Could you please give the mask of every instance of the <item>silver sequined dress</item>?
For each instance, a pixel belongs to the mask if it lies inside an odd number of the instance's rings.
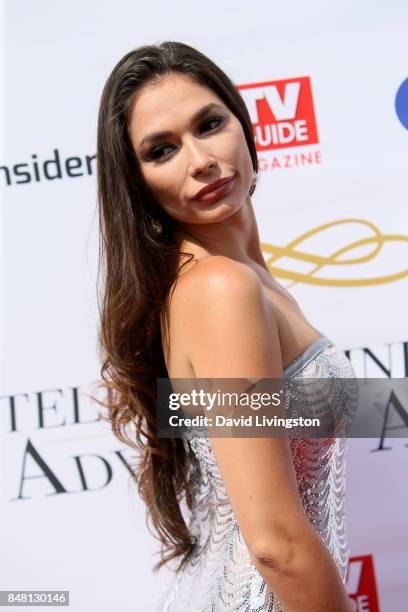
[[[189,529],[197,538],[197,551],[182,571],[169,577],[167,586],[159,598],[156,612],[283,612],[283,607],[268,587],[251,559],[232,508],[212,450],[210,437],[193,437],[189,441],[200,465],[200,474],[197,490],[197,504],[190,518]],[[345,516],[345,454],[348,438],[309,438],[291,437],[289,432],[290,444],[300,496],[308,518],[327,546],[337,566],[343,582],[345,581],[349,552],[346,535]],[[335,402],[340,411],[346,410],[344,393],[338,392],[339,384],[334,384],[331,397],[327,386],[339,379],[356,379],[355,371],[343,351],[339,350],[326,336],[322,336],[284,370],[283,377],[284,381],[315,378],[332,380],[326,381],[325,398],[330,397],[332,410]],[[309,401],[306,392],[300,403]]]

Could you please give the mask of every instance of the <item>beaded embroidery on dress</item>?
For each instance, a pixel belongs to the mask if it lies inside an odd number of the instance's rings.
[[[181,572],[170,576],[167,587],[161,597],[156,612],[284,612],[283,607],[268,587],[251,559],[229,500],[212,450],[210,437],[189,436],[190,444],[198,460],[200,469],[196,484],[197,502],[189,521],[189,529],[197,539],[197,550]],[[300,496],[308,518],[326,545],[338,568],[341,578],[345,582],[349,553],[346,534],[345,513],[345,454],[348,438],[309,438],[291,437],[289,431],[290,445]],[[338,409],[340,413],[351,409],[345,406],[345,398],[352,403],[354,398],[342,389],[337,379],[356,379],[355,371],[343,351],[339,350],[327,337],[321,336],[283,371],[283,380],[289,390],[291,379],[308,378],[336,379],[328,382],[329,386],[333,383],[330,406],[332,410]],[[302,406],[309,400],[306,392],[303,397],[296,399]],[[290,398],[290,391],[285,393]]]

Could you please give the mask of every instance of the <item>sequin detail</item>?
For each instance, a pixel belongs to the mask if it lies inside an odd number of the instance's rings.
[[[189,528],[197,541],[196,552],[182,571],[169,577],[167,587],[160,598],[155,612],[284,612],[283,608],[258,571],[251,559],[224,486],[212,449],[210,437],[189,436],[190,444],[198,460],[200,468],[195,484],[197,501],[194,511],[189,518]],[[300,496],[308,518],[326,545],[338,568],[341,578],[345,581],[349,552],[346,534],[345,509],[345,454],[348,438],[313,438],[291,437],[289,431],[290,445]],[[327,337],[322,336],[284,370],[283,375],[286,396],[295,410],[312,401],[316,403],[316,395],[311,399],[306,390],[291,394],[292,379],[331,379],[324,382],[321,393],[324,398],[330,397],[330,407],[332,411],[342,413],[345,409],[345,391],[338,379],[356,379],[355,371],[343,351],[339,350]]]

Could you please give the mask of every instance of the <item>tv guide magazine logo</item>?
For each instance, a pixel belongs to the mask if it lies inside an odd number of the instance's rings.
[[[316,144],[319,143],[310,77],[294,78],[243,85],[238,87],[248,109],[253,126],[257,151],[261,153],[265,151]]]

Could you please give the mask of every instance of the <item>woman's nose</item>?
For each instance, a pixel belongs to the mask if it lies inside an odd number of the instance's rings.
[[[205,173],[209,171],[215,164],[215,160],[203,146],[197,143],[189,145],[189,159],[190,163],[191,173],[193,175],[204,172]]]

